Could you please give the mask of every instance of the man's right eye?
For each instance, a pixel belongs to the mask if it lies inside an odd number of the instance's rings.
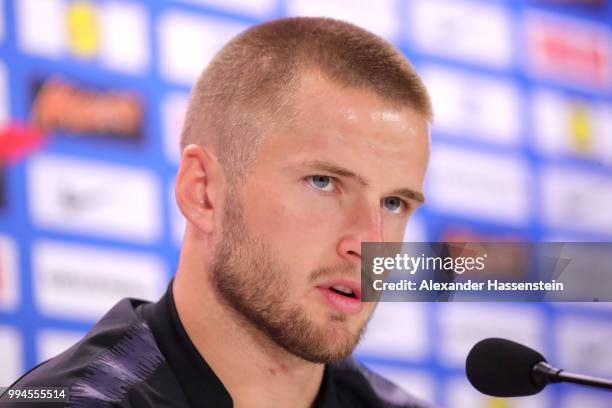
[[[334,189],[333,180],[330,176],[319,175],[308,176],[308,181],[311,186],[319,190],[327,192],[332,192]]]

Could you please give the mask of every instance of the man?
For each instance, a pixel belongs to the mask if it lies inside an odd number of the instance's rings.
[[[410,214],[423,202],[422,188],[429,152],[430,102],[422,82],[401,53],[375,35],[347,23],[321,18],[288,18],[257,25],[236,37],[217,54],[194,87],[182,135],[182,159],[176,182],[176,200],[187,222],[177,274],[163,298],[156,304],[126,299],[115,306],[78,344],[23,376],[14,387],[68,386],[70,407],[116,406],[125,407],[425,407],[391,383],[364,368],[350,357],[375,306],[360,301],[361,241],[401,241]]]

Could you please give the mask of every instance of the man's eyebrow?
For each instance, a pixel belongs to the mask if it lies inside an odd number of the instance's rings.
[[[350,170],[327,161],[318,160],[314,160],[303,163],[305,165],[314,169],[321,170],[335,175],[341,177],[356,179],[359,183],[361,185],[365,187],[369,186],[369,182],[365,178],[354,172]]]
[[[369,186],[369,182],[362,176],[350,170],[327,161],[318,160],[314,160],[303,163],[304,165],[317,170],[321,170],[335,175],[341,177],[349,178],[357,180],[359,184],[365,187]],[[410,200],[414,200],[422,204],[425,202],[425,198],[422,193],[409,188],[402,188],[393,191],[388,195],[393,196],[400,196]]]

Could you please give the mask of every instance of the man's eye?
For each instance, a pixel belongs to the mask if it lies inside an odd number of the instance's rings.
[[[322,175],[315,175],[313,176],[309,176],[308,179],[309,183],[315,188],[322,191],[328,192],[332,192],[334,189],[333,185],[333,181],[331,177]]]
[[[403,200],[398,197],[387,197],[383,199],[383,205],[384,205],[386,209],[393,213],[400,213],[404,211],[407,206],[405,202]]]

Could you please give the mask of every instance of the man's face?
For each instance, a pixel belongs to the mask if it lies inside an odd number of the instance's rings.
[[[309,74],[302,79],[296,98],[297,119],[291,125],[276,123],[264,138],[248,176],[240,187],[226,195],[223,236],[217,248],[213,270],[213,281],[220,296],[248,324],[255,327],[287,351],[308,361],[326,363],[346,357],[354,349],[374,309],[374,303],[360,303],[360,266],[362,241],[402,241],[406,222],[419,203],[429,152],[429,137],[426,119],[410,108],[394,109],[370,91],[340,87],[321,76]]]

